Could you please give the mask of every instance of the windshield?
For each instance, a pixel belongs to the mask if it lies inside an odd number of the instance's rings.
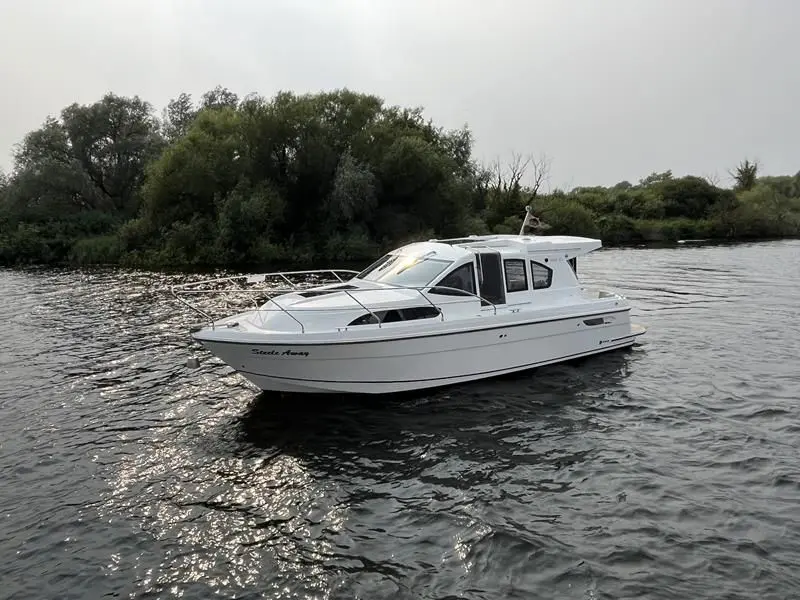
[[[405,255],[397,255],[387,254],[356,276],[360,279],[403,286],[422,287],[427,285],[450,265],[452,261]]]

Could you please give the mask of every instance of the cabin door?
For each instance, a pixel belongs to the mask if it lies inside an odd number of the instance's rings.
[[[477,254],[479,281],[479,295],[494,304],[505,304],[505,288],[502,270],[502,262],[500,252],[485,251]]]

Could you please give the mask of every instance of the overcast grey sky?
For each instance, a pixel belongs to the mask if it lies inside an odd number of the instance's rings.
[[[391,104],[423,106],[427,115],[448,128],[469,124],[476,138],[475,155],[480,159],[504,158],[512,151],[548,155],[553,159],[551,185],[564,187],[634,181],[654,171],[672,169],[675,174],[719,174],[727,185],[726,170],[745,157],[759,159],[766,173],[796,174],[800,163],[800,0],[71,0],[0,0],[0,167],[10,169],[12,145],[70,102],[90,103],[108,91],[144,97],[159,109],[183,90],[197,97],[219,83],[242,95],[254,91],[269,97],[281,89],[303,92],[344,87],[380,95]]]

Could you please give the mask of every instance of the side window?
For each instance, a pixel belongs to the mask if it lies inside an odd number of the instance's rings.
[[[351,321],[348,326],[352,326],[383,323],[388,323],[413,320],[425,319],[437,317],[441,316],[441,311],[433,306],[421,306],[398,309],[394,309],[365,314]]]
[[[436,286],[431,289],[431,293],[442,295],[475,295],[476,291],[473,263],[468,263],[459,267],[439,281]],[[469,294],[459,293],[459,290],[463,290]],[[444,289],[446,288],[456,288],[454,289]]]
[[[351,326],[374,324],[381,322],[384,313],[377,313],[373,314],[367,313],[355,319],[348,323],[348,327]]]
[[[524,260],[520,259],[505,259],[504,265],[506,284],[506,291],[509,293],[528,290],[528,286],[527,275]]]
[[[412,307],[398,310],[402,314],[403,320],[414,320],[432,318],[440,316],[441,312],[439,309],[432,306],[421,306],[417,307]]]
[[[534,261],[530,261],[533,284],[533,289],[543,289],[551,287],[553,271],[550,268],[540,263]]]

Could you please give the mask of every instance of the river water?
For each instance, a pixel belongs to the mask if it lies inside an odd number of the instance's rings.
[[[205,359],[198,370],[186,369],[190,348],[186,326],[195,320],[166,298],[167,275],[116,271],[0,271],[0,598],[390,598],[407,599],[800,598],[800,240],[727,246],[604,250],[582,260],[578,271],[588,283],[612,286],[632,299],[634,319],[650,328],[636,348],[524,374],[391,400],[308,400],[260,394],[217,361]]]

